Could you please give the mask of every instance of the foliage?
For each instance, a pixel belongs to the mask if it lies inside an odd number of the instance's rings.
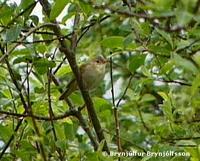
[[[196,161],[200,156],[199,144],[200,138],[200,103],[199,99],[200,95],[200,50],[200,15],[199,0],[111,0],[98,0],[94,1],[84,0],[63,0],[47,1],[21,0],[21,4],[11,3],[6,0],[1,0],[0,8],[0,97],[0,160],[4,161],[20,159],[24,161],[37,160],[93,160],[133,160],[153,161],[158,160],[189,160]],[[84,104],[89,105],[87,93],[75,92],[70,96],[70,100],[60,101],[59,96],[73,75],[77,76],[75,71],[76,63],[81,64],[98,55],[102,55],[110,60],[104,82],[94,91],[90,93],[97,115],[95,119],[100,121],[104,139],[98,139],[98,130],[94,128],[95,124],[89,115],[86,107],[82,108]],[[162,154],[173,152],[173,155],[163,157],[152,155],[147,156],[148,152],[153,152]],[[63,48],[63,43],[76,57],[76,62],[73,61],[73,56],[65,54],[69,51]],[[121,152],[137,152],[135,156],[123,156]],[[105,149],[106,142],[110,151],[110,155],[106,154]],[[38,6],[42,6],[43,12],[38,11]]]

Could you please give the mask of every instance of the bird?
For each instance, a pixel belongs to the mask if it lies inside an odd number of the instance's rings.
[[[106,69],[106,65],[108,61],[104,57],[100,56],[98,56],[87,63],[80,66],[80,73],[82,77],[85,88],[90,91],[91,90],[95,89],[102,81],[104,77]],[[78,86],[77,82],[75,78],[73,78],[68,84],[65,90],[61,95],[59,98],[59,100],[62,100],[68,97],[69,97],[70,94],[77,90],[78,90]]]

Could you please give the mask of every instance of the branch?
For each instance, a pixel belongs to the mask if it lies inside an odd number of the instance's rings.
[[[31,116],[34,115],[33,114],[32,107],[30,97],[30,89],[29,74],[29,64],[27,61],[27,68],[26,72],[27,76],[27,96],[28,110],[27,112],[31,117],[33,125],[35,132],[39,138],[41,138],[41,134],[39,129],[35,118]],[[39,145],[39,149],[42,157],[44,161],[47,161],[46,153],[45,152],[44,147],[41,140],[40,140],[36,141],[36,145],[37,143],[37,141]]]
[[[175,17],[170,15],[160,16],[154,16],[148,15],[145,13],[139,13],[141,14],[126,11],[122,11],[117,9],[112,8],[105,4],[106,5],[96,5],[91,2],[93,1],[88,2],[88,4],[92,5],[92,7],[96,8],[94,9],[99,9],[108,10],[112,13],[116,13],[123,16],[128,17],[134,17],[147,19],[151,20],[158,19],[164,19],[173,17]]]
[[[70,116],[74,116],[76,112],[76,110],[70,110],[70,111],[68,110],[62,114],[57,116],[53,116],[52,118],[44,116],[32,115],[24,113],[22,114],[10,112],[0,110],[0,114],[3,114],[16,117],[19,119],[29,117],[33,117],[38,120],[51,121],[51,119],[55,121],[58,120],[65,119],[65,118]]]
[[[115,125],[116,137],[117,143],[116,143],[118,148],[118,152],[121,152],[122,150],[120,136],[120,127],[118,110],[118,106],[115,105],[115,99],[114,92],[113,77],[112,62],[112,57],[110,57],[110,71],[111,85],[111,89],[112,99],[113,107],[114,107],[113,109],[115,121]],[[117,159],[120,160],[120,158]]]
[[[89,127],[88,127],[86,122],[81,112],[82,108],[81,108],[77,110],[74,107],[71,102],[68,98],[63,99],[65,100],[65,101],[68,105],[70,109],[70,111],[65,112],[65,114],[69,113],[68,116],[74,116],[78,119],[81,126],[87,134],[90,139],[92,144],[94,148],[94,150],[97,150],[98,148],[98,144],[94,136],[93,135],[93,134]],[[53,74],[52,73],[51,77],[54,83],[57,87],[60,87],[60,84],[59,83]],[[60,93],[64,92],[62,90],[62,89],[59,88]],[[58,118],[59,117],[56,117],[52,119]],[[64,118],[67,116],[62,117]],[[60,118],[62,118],[61,116]]]
[[[52,23],[47,23],[42,25],[41,25],[32,29],[25,35],[21,38],[19,40],[15,45],[4,54],[0,57],[0,63],[2,63],[6,57],[7,57],[14,51],[16,47],[22,43],[23,43],[24,40],[35,31],[41,28],[46,27],[51,27],[56,25]]]
[[[90,117],[96,133],[98,137],[99,141],[101,141],[105,140],[105,135],[104,137],[103,131],[101,127],[100,122],[97,116],[96,112],[94,108],[93,103],[87,90],[84,85],[78,66],[76,62],[76,59],[74,53],[69,49],[66,41],[62,39],[59,39],[59,41],[61,46],[59,50],[65,54],[67,58],[71,68],[74,74],[78,84],[80,90],[86,105],[88,113]],[[50,12],[50,6],[47,0],[39,0],[46,14],[49,16]],[[55,21],[56,26],[52,26],[52,29],[57,36],[58,38],[61,36],[62,36],[61,30],[59,26]],[[109,148],[108,150],[107,142],[105,141],[103,149],[109,153]]]
[[[18,122],[15,128],[13,133],[10,137],[8,141],[4,146],[0,154],[0,160],[1,160],[6,151],[9,147],[14,138],[16,133],[19,129],[19,128],[21,125],[24,119],[25,118],[21,118]]]
[[[38,3],[36,2],[31,3],[28,7],[27,5],[27,8],[26,8],[12,19],[10,22],[8,22],[7,26],[3,26],[5,27],[0,31],[1,34],[5,29],[10,28],[8,26],[12,25],[16,20],[18,18],[24,14],[30,9],[34,7],[36,7],[34,6]]]
[[[130,141],[130,139],[127,139],[123,137],[120,137],[120,139],[132,145],[136,148],[143,151],[143,152],[147,153],[147,150],[140,146]],[[117,137],[115,133],[113,133],[110,131],[104,129],[104,131],[112,136]]]

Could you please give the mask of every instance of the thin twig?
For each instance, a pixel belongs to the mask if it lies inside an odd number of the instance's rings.
[[[70,116],[73,116],[76,111],[74,110],[68,110],[62,114],[55,116],[52,117],[52,118],[45,116],[34,115],[34,114],[32,115],[24,113],[22,114],[16,113],[5,111],[0,110],[0,114],[3,114],[16,117],[19,119],[29,117],[33,117],[38,120],[51,121],[51,119],[55,120],[53,121],[60,120],[64,119]]]
[[[146,150],[142,147],[130,141],[130,138],[129,140],[125,138],[120,136],[120,139],[128,143],[129,143],[138,149],[139,149],[146,153],[148,151]],[[110,131],[104,129],[105,132],[112,136],[118,137],[115,135],[117,134]]]
[[[57,24],[50,23],[46,23],[41,25],[37,27],[36,27],[31,30],[25,35],[19,39],[18,43],[17,43],[3,55],[0,57],[0,63],[2,63],[6,57],[7,57],[14,51],[16,47],[22,43],[25,39],[35,31],[41,28],[46,27],[54,26]]]
[[[38,137],[41,137],[41,135],[36,121],[34,117],[32,117],[33,113],[31,105],[30,94],[30,89],[29,74],[29,62],[27,62],[27,73],[26,71],[27,77],[27,97],[28,109],[28,113],[30,114],[32,121],[34,129]],[[47,161],[46,153],[45,152],[44,147],[41,141],[39,140],[38,142],[41,155],[44,161]],[[36,142],[37,144],[37,141]]]
[[[70,98],[66,98],[63,100],[65,100],[69,107],[70,111],[65,112],[67,113],[71,113],[67,116],[74,116],[78,119],[81,126],[87,134],[91,141],[95,151],[96,150],[98,149],[98,142],[97,142],[95,137],[94,137],[92,132],[89,127],[88,127],[86,122],[85,119],[84,119],[82,114],[81,111],[84,108],[78,108],[78,110],[76,110],[76,109],[69,99]],[[53,74],[52,73],[52,77],[51,75],[53,81],[56,86],[60,87],[60,84],[59,83]],[[62,90],[62,89],[59,88],[60,93],[64,92]],[[58,118],[59,117],[56,117],[52,119]],[[64,117],[61,117],[58,119],[62,118]],[[66,117],[65,115],[64,118]]]
[[[7,26],[0,31],[1,34],[7,27],[8,29],[8,26],[12,25],[16,20],[17,19],[24,14],[30,9],[34,7],[36,7],[34,6],[38,3],[34,1],[35,2],[31,3],[28,7],[27,5],[27,8],[26,8],[17,15],[9,22],[8,22]]]
[[[131,75],[129,79],[128,83],[122,95],[118,101],[116,105],[116,107],[119,107],[121,101],[122,101],[125,96],[127,91],[130,86],[131,82],[134,77],[134,75]]]
[[[116,137],[117,143],[116,143],[118,148],[118,152],[121,152],[122,150],[120,136],[120,125],[118,115],[118,109],[116,105],[115,104],[115,99],[114,90],[113,77],[112,62],[112,57],[110,57],[110,71],[111,85],[111,89],[112,99],[113,107],[114,107],[113,109],[115,121],[115,125]],[[120,158],[117,159],[120,161]]]
[[[79,70],[74,53],[68,46],[66,40],[62,39],[59,39],[60,46],[60,51],[64,53],[66,56],[68,60],[70,66],[74,74],[78,84],[80,90],[86,105],[88,114],[89,114],[93,125],[96,133],[100,142],[104,140],[104,143],[103,150],[109,153],[109,149],[106,141],[103,132],[99,119],[94,108],[94,106],[91,98],[88,91],[85,86],[83,82],[82,77]],[[50,15],[51,7],[47,0],[39,0],[39,1],[42,6],[44,11],[48,16]],[[52,26],[51,29],[56,33],[58,38],[61,36],[62,36],[61,30],[59,25],[56,25],[57,26]],[[56,24],[56,21],[54,21],[55,23]]]

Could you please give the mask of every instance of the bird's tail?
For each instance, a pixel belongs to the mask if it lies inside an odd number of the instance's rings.
[[[66,90],[63,92],[59,98],[59,100],[62,100],[66,98],[73,92],[77,89],[77,84],[75,79],[73,79],[67,86]]]

